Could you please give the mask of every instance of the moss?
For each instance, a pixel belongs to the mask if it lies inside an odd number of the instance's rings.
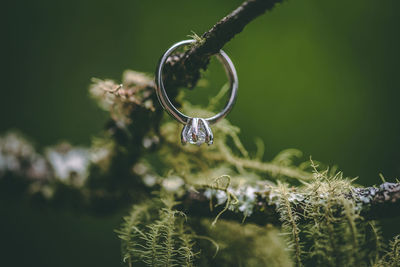
[[[239,223],[220,220],[215,227],[209,229],[210,221],[204,219],[201,224],[207,229],[205,233],[215,240],[219,244],[220,248],[216,256],[213,255],[214,250],[207,247],[207,243],[201,244],[202,252],[202,257],[195,262],[200,266],[270,266],[272,267],[277,266],[284,267],[293,265],[288,252],[285,248],[285,244],[279,230],[270,225],[262,227],[251,224],[244,225]]]
[[[195,254],[192,250],[193,243],[193,235],[190,229],[184,222],[186,218],[183,213],[173,209],[175,204],[169,196],[162,201],[149,201],[142,204],[133,206],[131,213],[124,218],[124,222],[119,230],[115,230],[122,241],[122,247],[123,261],[132,266],[134,262],[148,266],[192,266]]]
[[[95,140],[92,148],[81,155],[85,163],[79,170],[83,180],[80,184],[54,182],[61,178],[50,168],[45,168],[40,178],[33,166],[35,161],[50,162],[49,156],[40,156],[29,143],[17,136],[0,138],[0,173],[12,172],[21,173],[33,180],[31,191],[41,192],[49,198],[63,197],[57,184],[61,184],[65,190],[73,188],[80,204],[87,202],[89,207],[94,198],[101,203],[136,202],[130,213],[116,232],[121,240],[123,262],[130,266],[332,266],[400,266],[400,238],[396,237],[385,252],[379,229],[374,221],[366,221],[361,212],[364,204],[372,203],[374,194],[399,185],[385,183],[381,189],[354,189],[354,180],[345,177],[335,169],[319,167],[314,161],[303,161],[301,152],[293,149],[284,150],[269,162],[261,161],[264,148],[261,141],[257,142],[258,151],[253,155],[246,150],[239,138],[240,129],[223,119],[213,129],[216,138],[213,146],[182,146],[179,142],[181,126],[169,120],[162,120],[160,111],[154,105],[153,80],[147,75],[127,70],[124,75],[122,87],[111,81],[95,80],[90,92],[103,108],[110,112],[112,122],[103,138]],[[209,220],[187,215],[177,208],[185,205],[177,202],[192,192],[199,192],[195,196],[201,198],[206,205],[206,217],[214,217]],[[281,224],[276,228],[261,221],[257,226],[246,222],[256,213],[266,216],[265,209],[274,209],[272,215],[279,218]],[[186,112],[204,117],[212,114],[184,102],[182,108]],[[242,224],[226,221],[225,213],[230,213],[243,220]],[[227,91],[223,88],[217,98],[211,101],[210,110]],[[65,168],[66,159],[59,162]],[[11,148],[6,144],[14,144]]]

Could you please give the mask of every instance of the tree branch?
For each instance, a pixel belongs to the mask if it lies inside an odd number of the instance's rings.
[[[4,192],[12,192],[11,188],[17,184],[25,191],[33,195],[40,195],[59,205],[68,205],[96,213],[110,212],[120,209],[133,202],[140,202],[152,191],[161,189],[164,185],[164,178],[152,176],[154,180],[152,185],[147,185],[146,193],[140,192],[138,185],[148,177],[152,175],[145,167],[134,167],[134,171],[126,179],[130,181],[135,181],[135,185],[124,183],[125,189],[120,188],[109,191],[106,187],[109,185],[101,179],[102,174],[110,163],[112,150],[102,147],[89,149],[80,147],[74,147],[64,144],[46,149],[46,155],[38,154],[31,144],[19,135],[11,133],[0,138],[0,189]],[[178,199],[181,204],[179,208],[191,217],[200,217],[213,218],[221,211],[227,200],[226,193],[231,193],[238,200],[238,204],[231,203],[233,209],[223,212],[222,218],[241,222],[246,214],[246,221],[262,225],[269,224],[280,225],[279,216],[277,209],[280,202],[281,192],[277,191],[277,187],[260,181],[257,185],[243,185],[235,189],[226,187],[225,191],[209,185],[195,185],[196,190],[190,190],[192,185],[181,185],[176,191],[185,190],[182,198]],[[400,183],[390,183],[386,182],[377,187],[352,187],[339,193],[333,193],[330,197],[322,193],[317,202],[332,198],[338,199],[342,197],[353,200],[361,216],[368,220],[374,220],[384,218],[393,218],[400,215]],[[296,187],[289,187],[288,192],[289,196],[288,200],[299,215],[303,214],[305,205],[310,202],[310,190],[305,191]],[[119,179],[116,169],[110,169],[110,179]],[[90,184],[95,181],[87,180],[87,175],[97,177],[96,182],[101,184],[96,186]],[[210,201],[221,204],[210,210]],[[124,194],[132,193],[133,188],[135,193],[129,196]]]
[[[367,220],[373,220],[385,218],[393,218],[400,215],[400,183],[390,183],[386,182],[377,187],[357,188],[353,188],[345,197],[349,199],[354,199],[356,204],[361,210],[360,214]],[[262,192],[258,191],[254,192],[255,197],[255,201],[251,215],[246,217],[245,221],[261,225],[270,224],[277,225],[281,224],[277,210],[276,202],[271,201],[270,195],[271,191],[267,190]],[[206,190],[200,190],[187,192],[181,200],[182,205],[180,207],[187,215],[196,217],[214,217],[223,209],[219,206],[210,212],[210,198]],[[243,212],[228,210],[220,217],[227,220],[243,221],[244,216]],[[294,204],[296,214],[303,214],[304,210],[305,200]],[[239,195],[236,197],[240,198],[243,197]],[[213,198],[215,204],[215,195]]]
[[[109,171],[104,174],[100,170],[94,172],[92,167],[89,176],[89,188],[81,195],[93,197],[99,192],[99,199],[103,200],[105,194],[103,187],[113,193],[122,194],[117,190],[124,189],[128,194],[130,189],[134,187],[138,190],[139,177],[132,177],[131,167],[142,156],[142,144],[145,137],[149,138],[147,133],[159,134],[159,126],[161,115],[161,108],[157,105],[152,105],[156,100],[153,81],[149,78],[134,72],[127,72],[124,82],[124,89],[109,81],[97,81],[95,86],[98,90],[100,98],[104,97],[103,93],[114,92],[115,96],[112,108],[118,110],[116,117],[108,128],[117,143],[125,150],[110,148],[110,154]],[[216,53],[251,21],[266,11],[271,9],[282,0],[248,0],[231,13],[216,24],[210,30],[203,34],[202,39],[185,52],[171,57],[168,61],[165,77],[168,85],[176,88],[180,86],[194,87],[199,78],[201,69],[206,68],[212,55]],[[354,188],[348,193],[347,198],[354,198],[361,209],[361,214],[364,218],[373,220],[379,218],[397,216],[400,212],[400,183],[384,183],[378,187]],[[18,154],[28,149],[20,149],[16,151],[7,151],[8,159],[12,159],[19,164],[11,164],[3,170],[0,169],[0,174],[6,173],[29,178],[40,186],[34,190],[41,190],[45,180],[55,176],[54,171],[48,168],[48,161],[34,152],[28,156]],[[279,224],[279,216],[276,210],[276,204],[271,202],[267,191],[260,192],[254,191],[255,204],[247,221],[262,225],[268,223]],[[198,192],[188,191],[181,200],[182,204],[181,208],[193,216],[201,216],[208,217],[213,216],[222,208],[216,208],[212,214],[209,207],[210,199],[205,195],[206,190],[199,190]],[[242,213],[228,210],[222,217],[240,221],[244,218]],[[56,156],[68,160],[68,150],[62,148]],[[17,137],[4,143],[20,142]],[[301,214],[302,210],[302,202],[295,211]],[[21,144],[22,147],[29,147],[28,151],[34,150],[27,144]],[[79,178],[78,170],[70,170]],[[243,165],[250,164],[250,161],[242,160]],[[86,175],[86,167],[82,168],[83,172],[82,176]],[[126,117],[127,123],[120,119]],[[238,159],[231,160],[237,164]],[[91,175],[97,179],[90,180]],[[115,201],[114,195],[109,198]],[[82,161],[87,162],[84,158],[83,154]],[[228,163],[230,158],[225,159]],[[69,184],[64,187],[69,188]]]
[[[200,77],[200,71],[206,69],[209,63],[210,57],[215,54],[228,42],[237,34],[241,32],[247,24],[259,16],[270,10],[278,3],[282,2],[282,0],[248,0],[243,3],[236,9],[217,23],[209,30],[202,35],[201,40],[195,43],[190,49],[183,53],[172,56],[168,59],[165,68],[165,82],[168,86],[169,90],[175,89],[179,87],[186,87],[191,88],[195,87],[197,82]]]

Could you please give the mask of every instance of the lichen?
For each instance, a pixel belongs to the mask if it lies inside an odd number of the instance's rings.
[[[134,204],[128,216],[124,217],[121,227],[116,231],[122,242],[122,260],[129,266],[239,266],[399,266],[399,237],[395,238],[390,244],[389,250],[384,251],[384,241],[376,223],[362,216],[372,203],[383,203],[400,199],[399,184],[386,182],[378,187],[367,188],[354,187],[354,179],[345,177],[334,168],[318,167],[316,161],[304,160],[301,152],[293,149],[285,150],[269,161],[262,160],[264,148],[261,141],[256,141],[257,153],[248,152],[240,140],[240,129],[225,119],[214,126],[215,141],[213,146],[181,146],[179,139],[181,126],[162,116],[160,110],[155,104],[154,83],[150,76],[142,73],[126,71],[121,86],[112,81],[95,79],[90,91],[93,97],[105,111],[110,112],[111,124],[101,136],[94,140],[91,148],[75,147],[65,143],[45,149],[45,153],[38,153],[32,144],[18,134],[8,134],[0,138],[0,178],[10,173],[28,178],[29,193],[41,194],[50,201],[60,190],[64,190],[58,200],[71,192],[80,205],[96,210],[96,203],[118,206],[127,202]],[[177,97],[185,113],[196,114],[201,117],[210,117],[214,105],[227,91],[225,86],[205,111],[182,100],[182,95]],[[230,222],[229,218],[243,223]],[[275,221],[268,221],[273,216]]]

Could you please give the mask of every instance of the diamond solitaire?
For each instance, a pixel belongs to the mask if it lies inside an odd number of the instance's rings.
[[[182,144],[186,144],[188,142],[191,144],[195,144],[200,146],[201,144],[206,143],[210,146],[213,142],[213,135],[211,129],[208,124],[208,123],[205,119],[197,118],[191,118],[188,122],[184,127],[181,134],[181,138]]]

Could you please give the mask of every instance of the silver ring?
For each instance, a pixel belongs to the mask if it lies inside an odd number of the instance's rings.
[[[236,100],[238,88],[238,77],[234,66],[232,62],[225,52],[221,49],[216,56],[223,65],[230,83],[230,91],[231,93],[226,105],[222,111],[211,117],[207,118],[194,118],[187,116],[179,111],[171,102],[166,92],[163,82],[163,71],[165,63],[168,57],[178,48],[185,45],[196,42],[197,41],[191,39],[189,40],[184,40],[174,44],[162,55],[156,70],[156,91],[158,99],[161,105],[167,112],[171,116],[179,122],[185,125],[182,132],[181,139],[183,144],[187,143],[187,142],[200,145],[205,142],[209,144],[213,144],[213,136],[209,124],[213,124],[224,118],[231,110]]]

